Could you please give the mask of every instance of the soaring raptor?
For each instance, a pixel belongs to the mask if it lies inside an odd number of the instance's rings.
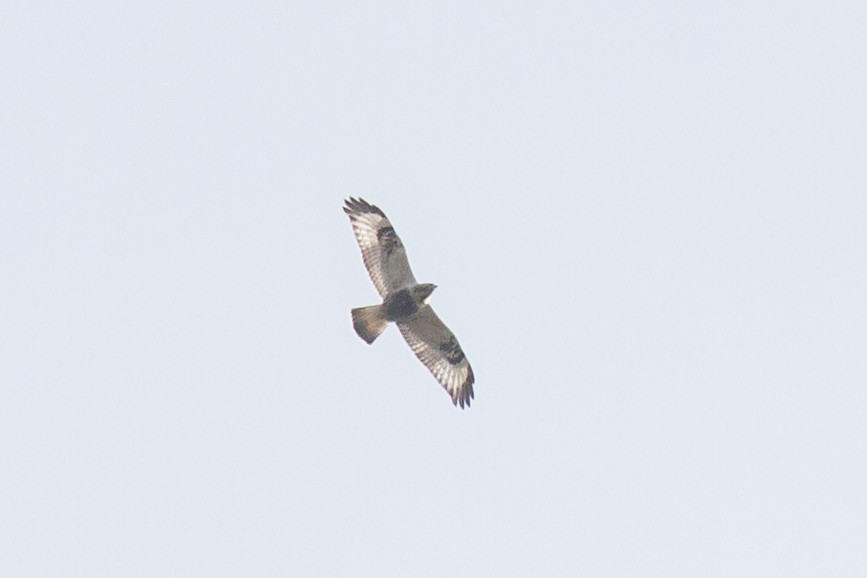
[[[365,264],[373,283],[383,300],[382,304],[352,309],[351,314],[355,330],[362,339],[370,344],[382,333],[390,321],[396,322],[400,331],[414,353],[450,395],[454,404],[469,407],[473,396],[474,373],[455,336],[437,316],[426,300],[437,286],[429,283],[419,284],[412,273],[403,244],[383,211],[361,199],[349,198],[343,209],[348,215]]]

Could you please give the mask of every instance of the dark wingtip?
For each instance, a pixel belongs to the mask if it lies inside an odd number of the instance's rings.
[[[474,393],[473,386],[475,379],[472,367],[468,367],[469,371],[467,378],[462,386],[458,397],[452,398],[455,406],[460,405],[460,409],[469,408],[471,405],[471,400],[474,399]]]
[[[360,198],[350,197],[344,201],[345,205],[343,208],[344,212],[351,215],[356,214],[375,213],[385,218],[385,214],[377,207]]]
[[[356,207],[358,202],[354,197],[350,197],[344,200],[345,206],[343,207],[343,211],[348,214],[351,214],[357,211]]]

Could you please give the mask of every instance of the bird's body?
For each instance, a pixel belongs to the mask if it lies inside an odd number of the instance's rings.
[[[383,301],[380,305],[356,308],[351,311],[354,329],[365,342],[371,343],[386,329],[388,322],[395,322],[416,356],[431,372],[451,396],[454,404],[468,407],[473,396],[474,374],[456,338],[436,315],[427,301],[436,286],[430,283],[418,283],[413,275],[402,243],[384,213],[377,207],[361,199],[350,198],[343,209],[349,216],[367,270]]]
[[[425,306],[425,301],[437,286],[430,284],[419,284],[412,287],[396,291],[388,294],[384,300],[382,305],[388,321],[395,321],[406,320],[418,312],[419,308]]]

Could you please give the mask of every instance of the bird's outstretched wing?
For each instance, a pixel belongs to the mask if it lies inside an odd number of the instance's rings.
[[[430,371],[451,396],[454,404],[462,408],[469,407],[474,395],[473,389],[474,377],[473,371],[456,338],[428,305],[424,305],[416,314],[405,320],[399,320],[397,324],[403,336],[417,357]]]
[[[403,244],[385,214],[377,207],[361,199],[351,198],[345,201],[346,205],[343,209],[349,216],[354,233],[361,251],[364,263],[377,290],[384,299],[389,292],[417,284],[410,267]]]

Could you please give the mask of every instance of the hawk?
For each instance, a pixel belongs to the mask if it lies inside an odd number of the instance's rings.
[[[411,270],[403,244],[383,211],[363,200],[350,197],[345,203],[344,212],[348,215],[366,267],[372,281],[383,300],[382,304],[352,309],[351,315],[355,331],[369,345],[384,331],[389,322],[395,322],[402,335],[414,353],[450,395],[454,404],[469,407],[473,397],[474,373],[455,336],[433,311],[427,300],[437,286],[430,283],[418,283]]]

